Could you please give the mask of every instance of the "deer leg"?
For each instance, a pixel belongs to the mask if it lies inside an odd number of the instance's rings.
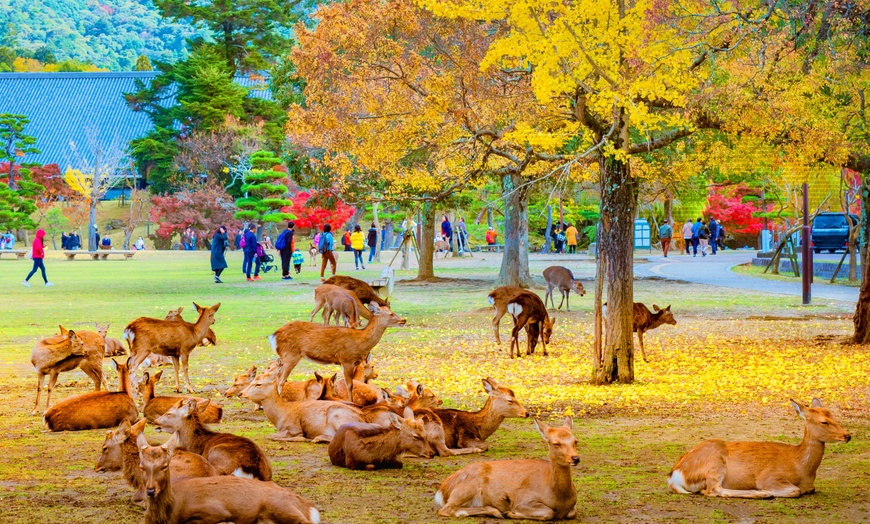
[[[344,362],[341,364],[343,369],[344,378],[346,385],[348,394],[347,398],[352,402],[353,396],[353,377],[355,369],[360,363],[358,360],[354,362]]]
[[[45,374],[41,372],[38,372],[37,385],[37,393],[35,403],[31,415],[34,416],[38,414],[38,407],[39,403],[40,395],[44,382]]]
[[[639,345],[644,362],[648,362],[647,357],[646,359],[643,341],[643,331],[639,330],[637,332],[638,335]]]
[[[312,311],[310,317],[309,322],[313,322],[313,319],[316,313],[323,307],[325,301],[317,299],[315,303],[315,307]]]
[[[541,503],[531,503],[527,505],[515,507],[506,512],[506,516],[513,519],[519,519],[549,521],[555,519],[555,513],[553,509]]]
[[[282,393],[283,386],[289,375],[301,359],[302,355],[298,352],[282,355],[280,356],[281,364],[281,369],[276,382],[279,395]]]
[[[548,301],[548,299],[552,299],[551,290],[551,288],[548,283],[546,290],[544,304],[545,302],[545,308],[546,308]]]
[[[190,382],[188,373],[189,369],[189,354],[182,354],[180,359],[185,381],[186,386],[188,393],[193,393],[194,391]]]
[[[516,346],[516,351],[517,357],[520,357],[519,344],[518,340],[518,336],[520,329],[522,329],[519,325],[515,325],[511,333],[511,341],[510,354],[511,358],[514,358],[514,346]]]
[[[492,506],[482,506],[478,507],[465,507],[455,512],[454,516],[458,517],[481,516],[490,516],[496,518],[504,518],[504,514],[498,509]],[[438,514],[441,514],[440,510]]]
[[[801,491],[799,487],[787,482],[769,481],[762,481],[757,483],[759,488],[770,496],[788,498],[796,498],[801,496]]]
[[[566,311],[570,311],[570,304],[569,300],[570,294],[570,290],[569,290],[565,292],[566,306]]]
[[[499,332],[500,320],[504,316],[504,312],[500,312],[497,308],[495,314],[492,320],[492,324],[494,329],[494,333],[497,344],[501,345]]]
[[[564,290],[560,290],[561,297],[560,304],[558,308],[560,311],[565,299],[566,293]]]
[[[57,372],[51,372],[49,377],[49,381],[46,393],[47,397],[46,398],[46,411],[50,406],[50,399],[52,391],[56,383],[59,373]]]
[[[546,343],[544,339],[543,332],[543,324],[542,324],[539,330],[540,332],[541,342],[544,356],[548,356],[547,348]]]
[[[171,358],[173,363],[175,374],[175,391],[179,393],[181,392],[180,386],[179,365],[179,360],[177,356],[172,356]]]

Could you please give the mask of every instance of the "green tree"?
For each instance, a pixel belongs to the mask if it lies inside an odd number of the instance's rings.
[[[275,169],[282,168],[280,159],[272,153],[267,151],[258,151],[252,155],[251,160],[252,168],[250,173],[245,176],[245,182],[241,188],[246,196],[237,200],[236,205],[240,210],[235,213],[235,218],[246,221],[267,222],[275,223],[295,219],[293,214],[282,211],[292,205],[292,201],[286,198],[288,187],[280,183],[282,179],[287,181],[287,172]]]
[[[36,224],[30,217],[37,209],[35,202],[44,189],[44,187],[31,181],[29,169],[21,168],[13,170],[9,164],[3,163],[0,175],[0,229],[7,230],[14,230],[23,228],[30,229],[35,228]],[[9,186],[17,178],[13,188]]]
[[[60,207],[55,206],[46,212],[45,217],[45,226],[46,232],[52,239],[53,248],[57,249],[56,237],[59,233],[63,233],[68,228],[69,220],[63,213]]]
[[[41,152],[34,146],[37,138],[24,134],[24,127],[31,121],[24,115],[0,113],[0,149],[0,161],[5,161],[9,163],[8,173],[16,173],[15,166],[27,153],[37,154]],[[9,176],[7,182],[9,189],[16,190],[16,181],[14,176]]]
[[[152,71],[153,69],[152,65],[148,57],[144,55],[140,55],[137,59],[136,64],[133,70],[140,71]]]

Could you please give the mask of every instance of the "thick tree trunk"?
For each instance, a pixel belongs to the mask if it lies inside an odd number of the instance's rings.
[[[422,219],[421,224],[422,228],[419,245],[419,252],[418,279],[435,279],[433,262],[434,252],[434,245],[436,221],[436,214],[435,203],[426,200],[422,205]]]
[[[867,241],[870,228],[870,196],[870,173],[864,173],[861,191],[862,209],[862,224],[863,230],[861,236],[863,240],[863,252],[862,265],[863,277],[853,319],[855,328],[853,340],[856,344],[870,344],[870,279],[868,257]]]
[[[528,200],[529,186],[516,189],[525,182],[522,175],[512,173],[503,177],[504,225],[504,255],[502,261],[500,276],[497,285],[502,286],[506,285],[527,288],[531,287],[533,283],[529,271],[528,246]]]
[[[633,329],[633,226],[637,202],[638,182],[632,177],[629,164],[611,157],[604,157],[599,161],[602,199],[598,247],[606,275],[607,303],[605,323],[606,329],[599,367],[591,382],[598,384],[606,384],[614,382],[632,383],[634,379]],[[623,134],[623,140],[627,140],[627,136]]]

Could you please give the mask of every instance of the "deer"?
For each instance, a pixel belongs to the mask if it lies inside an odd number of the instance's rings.
[[[834,418],[830,410],[824,407],[819,399],[813,398],[810,408],[791,399],[791,404],[799,416],[805,420],[803,441],[798,445],[775,442],[728,442],[717,439],[709,439],[702,442],[680,458],[671,471],[668,478],[668,489],[674,493],[700,493],[710,497],[765,498],[782,497],[795,498],[815,491],[814,480],[825,451],[825,443],[850,442],[851,436]]]
[[[481,448],[457,448],[451,449],[447,447],[444,427],[440,418],[433,410],[426,406],[431,406],[431,398],[435,396],[421,384],[417,384],[416,389],[411,392],[405,404],[403,409],[410,408],[417,419],[423,422],[426,441],[438,456],[452,456],[483,452]],[[430,397],[424,395],[427,391]],[[438,399],[438,405],[442,401]]]
[[[172,357],[175,373],[175,391],[180,393],[179,360],[183,369],[187,391],[193,392],[188,373],[188,361],[190,354],[208,334],[209,327],[215,322],[214,315],[221,303],[205,308],[193,303],[199,315],[197,322],[192,324],[182,320],[169,321],[145,317],[141,317],[128,324],[123,332],[130,349],[130,353],[133,359],[132,373],[151,352]]]
[[[156,383],[160,380],[163,371],[161,370],[152,376],[145,372],[141,381],[138,385],[138,391],[143,403],[143,414],[148,422],[153,422],[184,397],[172,396],[155,396],[155,389]],[[204,410],[200,413],[200,417],[203,423],[221,423],[223,410],[221,406],[213,402],[209,402]],[[200,404],[204,404],[206,399],[195,397],[189,397],[194,399]]]
[[[119,388],[118,392],[102,391],[96,391],[82,394],[68,398],[49,408],[44,415],[44,426],[50,431],[77,431],[81,430],[116,427],[124,420],[135,422],[138,418],[138,410],[132,396],[129,373],[130,359],[124,364],[111,359],[112,367],[117,371],[119,380]]]
[[[144,359],[140,365],[146,368],[154,366],[160,366],[167,365],[172,363],[172,359],[168,356],[151,353]],[[211,328],[209,328],[206,335],[198,346],[206,347],[210,345],[217,345],[216,336]],[[168,312],[164,319],[168,321],[183,320],[181,314],[184,308],[180,307]]]
[[[60,326],[61,334],[48,337],[37,342],[32,352],[31,361],[37,373],[37,394],[31,415],[37,415],[40,397],[46,375],[50,376],[46,393],[46,410],[50,405],[51,393],[56,383],[58,375],[62,372],[73,370],[79,367],[93,380],[95,391],[99,391],[101,385],[104,381],[102,367],[103,354],[96,355],[91,352],[87,352],[82,340],[75,331],[69,331]]]
[[[437,396],[430,390],[415,380],[410,380],[405,383],[404,388],[396,388],[396,393],[400,395],[405,401],[403,405],[412,405],[412,409],[423,408],[435,408],[443,404],[442,399]],[[411,398],[416,393],[416,397],[412,402]]]
[[[322,394],[322,387],[316,377],[309,380],[289,382],[285,383],[280,396],[285,400],[291,402],[306,400],[315,400]],[[246,371],[234,377],[234,381],[224,394],[226,397],[239,396],[254,380],[257,376],[256,370],[256,366],[253,366]],[[280,365],[280,361],[277,360],[272,363],[279,363],[273,369],[272,365],[264,374],[274,374]],[[255,403],[254,412],[263,408],[260,405]]]
[[[507,312],[507,306],[510,300],[520,294],[530,292],[522,288],[511,286],[503,286],[496,289],[488,295],[488,302],[495,307],[495,312],[492,323],[497,344],[501,344],[499,331],[500,321]]]
[[[288,376],[303,357],[318,363],[341,364],[348,388],[349,398],[353,398],[353,383],[352,379],[355,368],[366,359],[373,347],[377,344],[388,327],[406,325],[406,319],[399,317],[386,306],[382,307],[371,302],[373,317],[363,330],[340,327],[319,325],[307,322],[293,321],[281,327],[269,337],[270,344],[281,360],[282,366],[278,380],[279,393]]]
[[[514,326],[511,333],[510,357],[514,359],[514,347],[516,347],[516,356],[521,358],[518,336],[521,329],[525,328],[527,336],[527,355],[533,354],[539,337],[542,343],[544,357],[548,355],[546,346],[550,339],[556,319],[549,317],[545,303],[541,301],[537,294],[530,292],[523,292],[510,299],[507,305],[507,310],[511,315],[514,321]]]
[[[511,389],[500,386],[493,378],[486,378],[482,380],[485,391],[490,395],[482,409],[476,412],[470,412],[451,409],[435,408],[431,410],[441,419],[444,428],[446,445],[450,448],[475,448],[485,452],[489,445],[483,441],[496,431],[503,420],[510,417],[525,418],[529,416],[527,411],[520,403]]]
[[[661,310],[657,305],[653,304],[654,314],[642,303],[635,302],[633,305],[634,309],[633,331],[637,333],[642,357],[644,362],[648,362],[644,349],[643,338],[643,334],[664,324],[676,325],[677,323],[673,316],[670,305]]]
[[[348,400],[346,386],[344,390],[344,397],[338,394],[336,382],[337,374],[329,378],[324,377],[315,371],[315,377],[321,387],[321,393],[317,400],[324,400],[346,402],[361,407],[377,404],[383,400],[383,396],[380,389],[369,385],[359,381],[355,381],[354,390],[354,401]]]
[[[98,461],[94,468],[95,472],[121,471],[125,480],[134,490],[132,501],[137,504],[142,504],[146,500],[144,476],[139,466],[139,448],[137,444],[138,435],[145,429],[146,419],[142,419],[131,427],[129,421],[124,421],[115,429],[107,432]],[[176,449],[172,456],[169,466],[172,475],[177,478],[184,477],[200,477],[217,476],[217,471],[200,455],[180,449]]]
[[[503,460],[471,463],[450,475],[441,485],[434,496],[439,516],[447,517],[491,516],[489,517],[547,521],[559,519],[574,519],[576,515],[577,492],[571,479],[571,467],[579,464],[580,459],[577,453],[572,420],[566,416],[563,426],[553,428],[535,418],[536,428],[548,446],[548,460]]]
[[[343,424],[366,421],[360,408],[341,402],[322,400],[310,400],[295,402],[285,401],[278,393],[275,378],[268,375],[260,375],[241,393],[242,397],[262,405],[266,417],[276,428],[277,432],[267,438],[278,441],[323,443],[331,441],[337,431]]]
[[[229,476],[221,476],[202,478],[173,478],[171,462],[180,442],[176,433],[163,446],[150,446],[144,434],[140,433],[136,440],[140,455],[138,463],[144,482],[146,497],[145,524],[179,524],[195,522],[206,523],[233,522],[240,524],[251,524],[259,522],[281,524],[320,524],[320,513],[310,502],[297,494],[272,482]]]
[[[120,340],[106,336],[111,323],[101,325],[95,322],[95,328],[97,333],[104,338],[105,343],[104,346],[105,349],[104,356],[109,357],[122,356],[126,355],[126,350]]]
[[[371,471],[377,469],[400,469],[403,465],[397,457],[405,451],[420,456],[430,458],[434,455],[426,441],[423,421],[415,420],[413,411],[406,407],[403,419],[393,413],[389,414],[390,423],[387,427],[374,424],[354,423],[342,425],[328,446],[328,453],[332,464],[350,469]]]
[[[198,407],[196,399],[187,398],[180,400],[164,414],[157,418],[154,422],[163,432],[177,432],[180,446],[187,450],[201,455],[212,464],[220,475],[231,475],[262,480],[271,480],[272,472],[270,464],[263,451],[252,441],[248,438],[227,433],[213,432],[204,426],[200,417],[200,411],[207,408],[208,401]]]
[[[585,295],[585,290],[581,282],[574,279],[573,274],[569,269],[561,266],[550,266],[543,271],[543,275],[547,286],[544,302],[546,306],[548,297],[554,309],[556,309],[553,297],[553,292],[556,288],[561,292],[562,299],[558,308],[560,310],[564,301],[566,304],[566,310],[570,311],[569,295],[572,290],[581,297]]]
[[[369,284],[361,280],[349,276],[339,275],[335,275],[325,281],[324,283],[344,288],[354,293],[359,300],[364,304],[368,304],[374,302],[380,307],[385,307],[389,308],[390,305],[389,300],[382,299]]]
[[[312,243],[310,246],[308,251],[310,264],[313,268],[317,263],[317,256],[319,253],[318,248]]]
[[[358,318],[362,317],[371,321],[372,314],[363,304],[353,291],[331,284],[322,284],[315,289],[315,307],[312,311],[309,321],[313,321],[315,314],[323,308],[322,318],[325,324],[329,325],[333,312],[336,316],[336,326],[339,322],[343,316],[346,325],[354,328],[358,327]]]

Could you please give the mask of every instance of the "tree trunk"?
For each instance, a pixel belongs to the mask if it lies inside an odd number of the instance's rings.
[[[379,220],[378,209],[379,205],[376,201],[373,205],[373,221],[377,232],[375,250],[375,256],[374,260],[380,263],[381,249],[381,228]]]
[[[552,238],[551,239],[553,221],[552,218],[553,218],[552,205],[548,204],[547,209],[547,222],[545,232],[545,242],[541,252],[546,253],[550,253]]]
[[[606,270],[604,260],[600,255],[600,250],[596,255],[596,284],[594,298],[594,316],[593,363],[593,378],[597,375],[603,364],[603,357],[602,353],[603,343],[602,339],[603,331],[603,325],[602,310],[604,291],[604,285]],[[596,229],[596,239],[600,238],[600,225]]]
[[[422,205],[422,218],[421,225],[422,229],[418,249],[419,254],[418,279],[435,279],[433,262],[434,252],[434,245],[436,221],[436,214],[435,203],[430,201],[425,201]]]
[[[670,189],[666,189],[664,193],[664,201],[663,205],[664,211],[664,222],[674,227],[673,212],[673,195]]]
[[[528,200],[529,186],[517,189],[524,181],[524,176],[512,173],[503,177],[504,225],[504,252],[499,279],[496,285],[501,286],[507,285],[530,288],[533,283],[529,271],[528,246]]]
[[[870,215],[870,173],[864,173],[861,191],[862,209],[863,240],[864,252],[862,263],[863,277],[853,319],[855,329],[853,339],[854,343],[863,344],[870,343],[870,279],[868,257],[868,251],[867,246]]]
[[[591,381],[596,384],[606,384],[614,382],[632,383],[634,379],[633,329],[633,225],[637,203],[638,183],[631,175],[629,164],[613,157],[603,157],[599,160],[601,196],[600,238],[597,239],[600,256],[605,266],[607,293],[607,303],[605,323],[606,331],[600,366]],[[627,127],[623,123],[622,143],[627,143]]]
[[[129,250],[130,248],[130,241],[133,233],[133,229],[125,229],[125,233],[123,245],[123,249],[125,250]]]
[[[89,230],[88,241],[89,251],[95,251],[99,249],[97,242],[95,242],[95,236],[98,231],[96,224],[96,205],[98,201],[97,199],[92,197],[90,203],[88,232]]]
[[[490,205],[487,205],[486,210],[487,219],[488,227],[494,227],[492,209]]]

